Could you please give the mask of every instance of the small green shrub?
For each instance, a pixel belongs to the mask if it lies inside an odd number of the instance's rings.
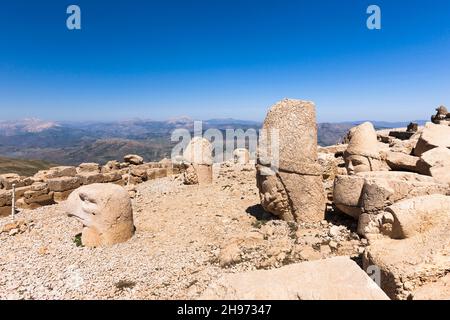
[[[83,243],[82,245],[82,239],[81,241],[82,234],[80,234],[82,233],[78,234],[74,237],[73,241],[77,247],[84,247]]]

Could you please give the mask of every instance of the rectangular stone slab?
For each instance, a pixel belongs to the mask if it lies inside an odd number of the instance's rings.
[[[199,299],[214,300],[316,300],[388,300],[387,296],[367,274],[353,261],[347,257],[336,257],[328,259],[294,264],[271,270],[261,270],[227,275],[210,285]]]

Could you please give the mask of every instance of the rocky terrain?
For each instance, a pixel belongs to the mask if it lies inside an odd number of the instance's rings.
[[[348,255],[358,260],[367,243],[355,233],[356,225],[351,219],[329,212],[325,221],[300,225],[275,219],[260,207],[254,170],[244,171],[232,164],[225,164],[214,169],[215,178],[212,186],[184,185],[180,175],[148,181],[137,186],[133,204],[136,232],[133,238],[126,242],[106,248],[88,248],[77,245],[76,237],[81,231],[80,223],[64,214],[64,203],[44,207],[34,210],[24,210],[16,217],[21,223],[20,230],[0,233],[0,298],[51,299],[189,299],[198,298],[211,281],[225,274],[251,270],[273,268],[302,261],[315,260],[338,255]],[[0,219],[1,226],[10,223],[10,216]]]
[[[262,152],[272,141],[261,140],[257,158],[252,160],[246,148],[235,149],[232,160],[213,164],[213,146],[207,139],[200,137],[192,139],[179,159],[145,162],[141,155],[127,154],[122,161],[110,161],[102,166],[96,163],[82,163],[76,167],[60,166],[41,171],[30,177],[8,174],[0,175],[0,223],[0,297],[4,299],[301,299],[448,299],[450,295],[449,275],[450,267],[450,113],[442,106],[424,127],[412,122],[407,128],[376,130],[371,122],[366,122],[351,128],[341,144],[318,148],[314,102],[284,99],[270,109],[263,124],[265,130],[277,129],[279,133],[277,166],[273,166],[274,156]],[[14,218],[8,216],[16,206]]]

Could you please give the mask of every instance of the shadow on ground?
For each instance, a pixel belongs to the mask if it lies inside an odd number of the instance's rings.
[[[246,214],[247,213],[254,217],[259,221],[265,221],[277,219],[273,215],[264,210],[262,206],[259,204],[248,207],[246,210]]]

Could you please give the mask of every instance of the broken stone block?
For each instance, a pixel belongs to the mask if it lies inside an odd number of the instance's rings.
[[[104,175],[98,172],[85,172],[77,174],[77,177],[81,180],[81,184],[83,185],[87,185],[97,183],[103,183],[104,181]]]
[[[124,158],[124,162],[127,163],[135,165],[139,165],[144,163],[144,159],[140,156],[139,155],[129,154],[131,155],[126,155]]]
[[[386,153],[386,161],[388,165],[392,170],[397,171],[403,171],[418,172],[418,163],[420,159],[419,157],[413,156],[400,152],[392,152],[390,151]]]
[[[253,271],[227,275],[212,283],[203,293],[199,299],[206,300],[388,300],[387,296],[367,274],[353,261],[347,257],[337,257],[323,260],[305,262],[286,266],[278,269]]]
[[[96,163],[83,163],[78,166],[77,171],[78,174],[85,173],[100,173],[100,165]]]
[[[111,160],[113,161],[109,161],[101,168],[101,172],[104,173],[108,173],[112,171],[116,171],[120,170],[120,163],[116,160]]]
[[[32,178],[36,181],[44,181],[50,179],[62,177],[74,177],[77,173],[76,167],[70,166],[60,166],[56,167],[53,167],[47,170],[42,170],[37,172]]]
[[[421,173],[429,175],[433,177],[438,181],[445,183],[450,184],[450,149],[443,147],[437,147],[422,154],[422,155],[418,164],[418,167]]]
[[[109,172],[103,173],[103,182],[106,183],[113,183],[121,180],[122,179],[122,175],[117,171],[113,171]]]
[[[7,205],[11,205],[12,199],[12,194],[11,190],[0,190],[0,207],[7,206]]]
[[[32,186],[30,185],[28,186],[20,187],[15,189],[15,195],[16,199],[18,199],[22,197],[23,197],[25,192],[31,190],[32,188]]]
[[[29,205],[34,204],[40,206],[54,204],[53,197],[53,192],[48,190],[48,188],[40,190],[36,191],[32,190],[24,192],[24,199],[25,203]]]
[[[431,123],[427,123],[424,129],[421,134],[416,146],[414,149],[414,155],[419,156],[428,151],[435,148],[440,147],[450,148],[450,127],[448,126],[439,125]]]
[[[30,185],[34,182],[31,178],[27,177],[23,177],[13,173],[8,173],[10,174],[4,174],[0,175],[0,189],[4,189],[8,190],[12,189],[12,185],[14,184],[16,188]]]
[[[50,191],[59,192],[63,192],[65,191],[77,189],[81,184],[81,179],[78,177],[62,177],[58,178],[55,178],[47,180],[47,184]]]

